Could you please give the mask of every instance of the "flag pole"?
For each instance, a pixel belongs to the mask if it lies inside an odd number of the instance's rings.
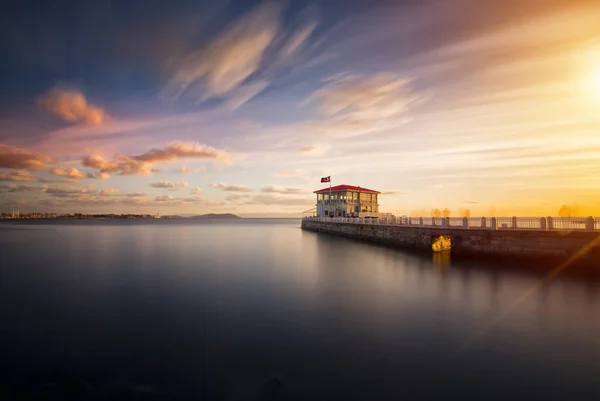
[[[330,209],[332,205],[332,189],[331,180],[331,176],[329,176],[329,180],[330,188],[329,195],[330,195],[329,197]],[[335,214],[335,208],[334,210],[334,216]]]

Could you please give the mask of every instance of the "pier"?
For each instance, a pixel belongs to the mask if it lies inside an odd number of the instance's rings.
[[[378,218],[304,217],[301,224],[302,229],[390,245],[396,247],[430,252],[441,251],[449,251],[452,255],[517,259],[565,261],[576,258],[577,264],[600,268],[600,217],[524,217],[474,218],[470,217],[458,218],[430,218],[388,217]]]

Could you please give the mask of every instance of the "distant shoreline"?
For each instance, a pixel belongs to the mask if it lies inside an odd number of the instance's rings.
[[[218,214],[211,213],[202,215],[183,216],[175,215],[158,216],[135,214],[83,214],[79,213],[60,215],[40,213],[23,214],[17,218],[7,217],[0,218],[0,221],[12,221],[35,220],[159,220],[180,219],[203,220],[223,220],[242,219],[242,217],[230,213]]]
[[[34,222],[32,221],[41,222],[84,221],[121,221],[125,220],[130,221],[163,221],[167,220],[172,221],[233,221],[243,220],[247,221],[256,220],[296,220],[300,221],[302,217],[242,217],[240,216],[232,218],[223,217],[221,218],[211,218],[207,217],[197,218],[191,216],[187,217],[178,216],[178,217],[165,216],[160,218],[150,217],[67,217],[54,217],[44,218],[46,217],[10,219],[12,218],[0,218],[0,223]]]

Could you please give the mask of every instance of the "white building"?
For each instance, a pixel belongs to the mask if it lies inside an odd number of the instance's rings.
[[[378,217],[379,211],[378,196],[381,192],[357,186],[345,185],[338,185],[326,188],[314,192],[317,196],[316,213],[317,217]]]

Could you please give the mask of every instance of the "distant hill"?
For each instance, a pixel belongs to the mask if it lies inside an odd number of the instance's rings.
[[[302,213],[288,213],[282,212],[284,213],[246,213],[241,215],[242,218],[293,218],[298,219],[302,217]]]
[[[195,219],[241,219],[241,217],[234,214],[228,213],[226,213],[220,214],[211,213],[209,214],[191,216],[188,218]]]

